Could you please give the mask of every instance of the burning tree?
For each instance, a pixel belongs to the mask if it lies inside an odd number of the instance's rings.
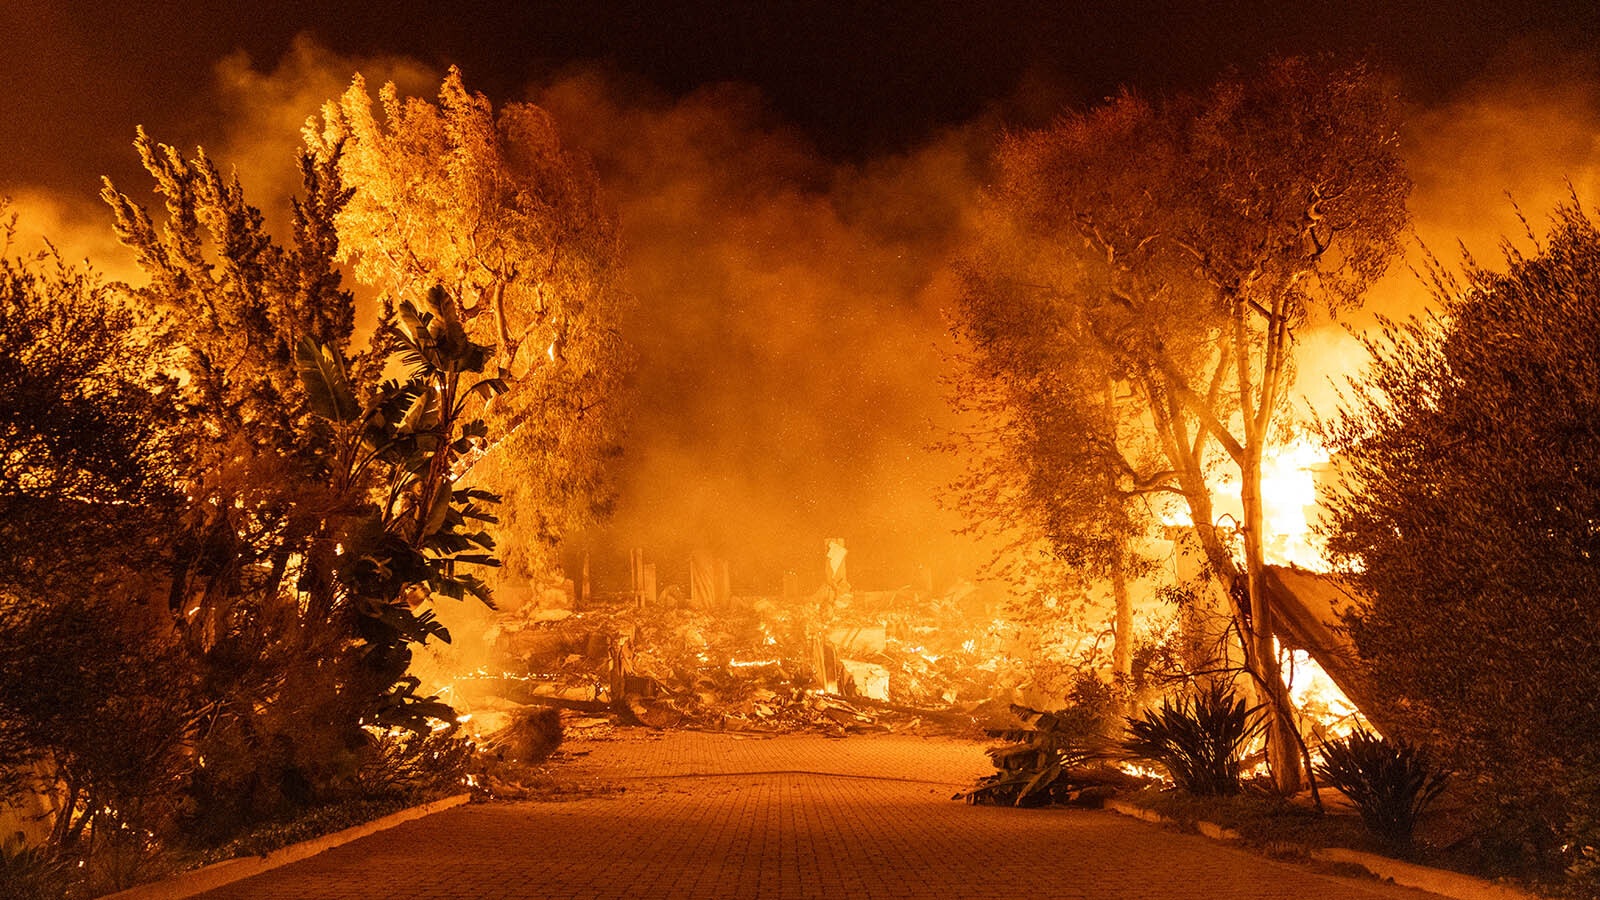
[[[1557,210],[1550,234],[1531,256],[1507,247],[1504,273],[1466,260],[1460,277],[1434,267],[1433,293],[1440,311],[1426,319],[1393,324],[1367,343],[1372,362],[1329,431],[1345,465],[1346,480],[1331,504],[1329,547],[1366,598],[1350,624],[1378,697],[1400,729],[1441,753],[1487,801],[1480,807],[1506,849],[1517,855],[1530,848],[1555,871],[1570,867],[1585,880],[1586,896],[1600,884],[1599,761],[1592,736],[1600,730],[1600,529],[1600,227],[1574,203]]]
[[[1233,602],[1247,666],[1269,701],[1269,758],[1281,789],[1300,785],[1299,756],[1275,647],[1272,611],[1263,583],[1262,462],[1283,420],[1292,373],[1294,333],[1317,305],[1336,312],[1354,305],[1396,252],[1408,221],[1404,206],[1409,187],[1399,160],[1392,97],[1365,68],[1291,60],[1274,63],[1252,77],[1229,77],[1203,95],[1152,104],[1126,93],[1097,109],[1064,117],[1048,129],[1008,138],[1000,153],[1000,178],[986,200],[997,218],[975,260],[965,315],[983,318],[1021,297],[1051,314],[1020,320],[1050,327],[1064,359],[1103,369],[1102,381],[1083,383],[1099,397],[1116,384],[1139,403],[1138,424],[1165,462],[1131,461],[1118,477],[1121,490],[1169,490],[1182,496],[1211,569]],[[1237,473],[1242,484],[1244,553],[1242,566],[1213,520],[1212,500],[1219,463]],[[1037,378],[1025,362],[1002,377]]]
[[[1111,583],[1114,604],[1113,673],[1127,687],[1133,671],[1132,602],[1127,583],[1152,564],[1137,551],[1154,520],[1146,494],[1173,491],[1160,451],[1137,429],[1138,406],[1120,394],[1115,361],[1102,353],[1085,352],[1084,342],[1062,342],[1060,334],[1085,325],[1064,320],[1061,307],[1039,291],[991,279],[989,270],[975,265],[964,269],[964,289],[951,326],[962,343],[952,397],[956,408],[976,423],[952,446],[966,454],[969,468],[956,486],[958,501],[976,529],[992,530],[1007,541],[1007,555],[1034,561],[1013,574],[1025,580],[1041,580],[1040,590],[1053,596],[1039,600],[1059,608],[1063,598],[1054,596],[1073,576]],[[1006,235],[1003,241],[985,245],[986,264],[1020,246],[1001,219],[986,222],[986,238]],[[1031,550],[1042,538],[1046,556],[1069,574],[1043,572]]]
[[[146,359],[175,378],[167,401],[174,425],[164,434],[175,455],[169,485],[184,496],[165,541],[153,586],[170,613],[166,624],[198,669],[208,699],[197,756],[206,759],[185,787],[195,804],[189,834],[217,839],[244,823],[349,792],[352,772],[374,757],[366,726],[403,726],[425,735],[435,723],[454,724],[450,708],[416,692],[417,681],[406,674],[413,644],[447,637],[427,603],[436,596],[488,595],[485,587],[457,565],[493,562],[488,536],[465,527],[487,497],[451,483],[454,464],[488,434],[463,414],[455,396],[492,394],[496,387],[459,383],[486,364],[490,351],[408,303],[379,329],[372,350],[349,364],[354,302],[332,262],[339,246],[332,219],[351,195],[340,182],[336,156],[301,158],[305,194],[293,204],[293,243],[277,243],[236,179],[224,178],[202,151],[190,159],[140,132],[136,145],[166,207],[163,222],[107,182],[102,195],[114,211],[117,236],[135,253],[150,282],[126,291],[140,312]],[[409,378],[378,384],[379,375],[391,355],[408,364]]]
[[[604,209],[595,175],[585,158],[563,147],[551,116],[531,103],[508,104],[497,112],[483,95],[468,91],[458,69],[450,69],[435,104],[419,98],[401,98],[392,82],[380,90],[381,121],[360,75],[338,102],[326,104],[320,129],[308,124],[306,140],[320,160],[338,159],[338,172],[355,193],[337,215],[341,258],[353,260],[357,277],[382,291],[385,303],[418,302],[437,287],[445,305],[473,339],[493,348],[492,360],[509,390],[486,415],[501,437],[479,454],[487,484],[509,496],[502,531],[516,567],[528,574],[539,569],[538,548],[557,541],[565,529],[606,511],[610,501],[607,463],[617,455],[621,389],[630,361],[618,330],[627,297],[620,284],[621,264],[615,225]]]

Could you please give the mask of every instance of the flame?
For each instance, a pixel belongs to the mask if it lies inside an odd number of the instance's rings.
[[[1330,570],[1323,547],[1311,530],[1311,512],[1317,505],[1317,470],[1330,462],[1330,455],[1326,446],[1303,434],[1289,443],[1268,450],[1263,456],[1261,487],[1263,509],[1264,555],[1268,564],[1291,565],[1312,571],[1325,572]],[[1219,479],[1212,496],[1214,510],[1220,522],[1232,521],[1242,524],[1243,515],[1239,475],[1230,471]],[[1165,525],[1188,525],[1192,523],[1187,506],[1179,501],[1157,510],[1158,516]]]
[[[1294,707],[1304,717],[1313,721],[1324,740],[1344,737],[1365,721],[1357,708],[1316,661],[1304,650],[1294,650],[1285,661],[1283,672]]]
[[[1307,437],[1299,437],[1263,460],[1262,493],[1267,541],[1265,551],[1268,562],[1283,565],[1293,565],[1313,571],[1326,572],[1330,568],[1323,548],[1312,532],[1309,511],[1317,505],[1316,469],[1331,461],[1326,446]]]

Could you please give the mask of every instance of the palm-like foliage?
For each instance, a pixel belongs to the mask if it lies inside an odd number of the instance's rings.
[[[1179,787],[1189,793],[1199,795],[1231,795],[1240,792],[1242,757],[1261,726],[1254,710],[1235,694],[1232,685],[1219,681],[1200,691],[1181,697],[1175,706],[1165,698],[1159,710],[1147,711],[1137,718],[1128,719],[1130,735],[1123,746],[1133,757],[1154,762],[1165,768]]]
[[[1415,827],[1422,813],[1443,792],[1447,776],[1433,767],[1422,751],[1398,739],[1393,741],[1358,728],[1345,738],[1323,744],[1323,760],[1314,768],[1318,777],[1342,792],[1356,805],[1366,826],[1385,843],[1397,849],[1408,849],[1411,845]]]
[[[339,353],[305,340],[297,350],[297,367],[314,412],[333,424],[338,434],[334,483],[354,495],[371,490],[379,505],[367,528],[356,530],[357,546],[341,575],[359,616],[357,629],[368,646],[367,659],[383,684],[368,720],[423,729],[429,719],[452,718],[451,710],[435,698],[416,695],[417,683],[401,677],[410,659],[409,645],[435,638],[448,642],[451,636],[423,603],[435,594],[459,600],[470,595],[492,606],[491,589],[478,575],[457,569],[462,565],[498,566],[494,539],[480,525],[497,521],[488,508],[500,499],[489,491],[455,486],[487,433],[486,425],[470,413],[506,388],[499,378],[479,377],[493,349],[471,340],[437,290],[421,310],[407,300],[382,324],[390,352],[410,368],[405,379],[385,382],[365,409],[358,406]]]
[[[990,730],[990,735],[1009,742],[986,751],[997,769],[995,774],[982,779],[975,788],[961,796],[970,803],[993,803],[1017,806],[1037,806],[1063,799],[1063,792],[1074,787],[1065,776],[1071,769],[1103,754],[1104,749],[1081,720],[1065,711],[1045,712],[1014,704],[1010,710],[1020,721],[1019,727]]]

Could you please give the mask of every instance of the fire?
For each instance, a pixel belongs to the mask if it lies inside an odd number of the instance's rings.
[[[1309,719],[1319,739],[1326,740],[1343,737],[1365,722],[1357,708],[1337,686],[1317,662],[1306,651],[1294,650],[1284,662],[1284,675],[1294,707],[1304,719]]]
[[[1317,506],[1317,472],[1331,461],[1326,447],[1308,436],[1301,435],[1285,445],[1269,449],[1263,458],[1261,485],[1264,515],[1265,555],[1268,564],[1296,566],[1310,571],[1325,572],[1329,570],[1323,547],[1312,532],[1310,512]],[[1242,523],[1242,504],[1240,498],[1240,480],[1235,471],[1220,478],[1212,498],[1218,521]],[[1189,525],[1188,509],[1179,501],[1158,512],[1161,519],[1167,525]]]
[[[1325,446],[1303,435],[1264,460],[1262,476],[1262,492],[1268,542],[1265,551],[1269,562],[1326,573],[1329,569],[1323,547],[1312,532],[1309,511],[1318,504],[1316,471],[1330,462],[1330,456]]]

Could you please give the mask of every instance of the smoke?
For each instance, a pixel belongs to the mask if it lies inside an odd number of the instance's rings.
[[[1526,252],[1534,249],[1527,230],[1541,238],[1551,210],[1575,196],[1588,206],[1600,202],[1600,75],[1590,62],[1523,44],[1507,52],[1489,71],[1441,104],[1410,109],[1404,120],[1403,151],[1415,187],[1410,200],[1416,239],[1409,254],[1371,291],[1364,309],[1337,326],[1325,324],[1302,335],[1297,349],[1300,376],[1296,388],[1300,406],[1327,415],[1337,407],[1337,390],[1366,364],[1365,352],[1343,326],[1359,331],[1373,327],[1379,315],[1399,320],[1431,309],[1430,296],[1418,274],[1426,268],[1424,248],[1449,267],[1458,263],[1464,250],[1480,263],[1497,268],[1502,262],[1500,244],[1507,241]]]
[[[373,85],[394,81],[405,93],[433,98],[443,74],[413,60],[393,56],[347,57],[332,52],[307,35],[298,36],[270,73],[258,70],[248,55],[238,51],[220,60],[214,68],[212,90],[216,107],[221,111],[218,144],[207,147],[214,159],[238,173],[249,196],[275,224],[287,224],[289,212],[288,198],[300,191],[298,160],[302,147],[301,132],[309,117],[318,115],[323,104],[340,96],[349,86],[356,72],[362,72]]]
[[[796,571],[807,588],[821,580],[824,538],[844,537],[852,580],[863,587],[892,588],[911,583],[919,564],[946,578],[970,568],[971,551],[949,537],[954,523],[932,498],[953,473],[953,462],[926,450],[945,411],[940,387],[942,310],[952,287],[943,267],[967,219],[986,138],[977,127],[952,131],[909,153],[850,168],[832,165],[767,114],[757,93],[737,86],[713,86],[672,102],[593,70],[568,77],[537,94],[537,101],[555,114],[565,136],[591,153],[618,205],[638,309],[629,331],[639,350],[638,404],[614,522],[577,543],[614,556],[638,545],[661,567],[664,583],[680,578],[689,553],[700,549],[731,559],[736,588],[776,591],[784,570]]]
[[[689,552],[707,551],[730,559],[736,589],[774,591],[785,569],[798,572],[803,587],[821,582],[825,538],[844,537],[851,579],[862,588],[897,588],[927,566],[941,583],[972,571],[980,552],[949,534],[957,522],[934,499],[958,464],[926,449],[945,419],[941,313],[954,291],[946,262],[959,251],[999,114],[939,133],[914,149],[853,165],[835,164],[772,114],[755,88],[719,84],[670,98],[614,72],[581,69],[529,88],[527,96],[553,112],[566,139],[593,155],[621,223],[637,307],[626,332],[639,351],[635,412],[619,478],[619,504],[611,523],[569,540],[569,552],[591,551],[597,577],[624,572],[627,549],[638,546],[660,566],[662,583],[682,582]],[[1444,102],[1410,111],[1404,137],[1418,238],[1449,261],[1459,239],[1483,261],[1493,261],[1502,235],[1525,242],[1508,190],[1538,230],[1549,208],[1567,197],[1567,179],[1585,202],[1600,188],[1600,81],[1589,67],[1523,50]],[[240,54],[217,63],[197,123],[152,134],[180,145],[198,130],[215,160],[239,173],[248,194],[276,224],[286,222],[286,197],[296,190],[300,125],[361,71],[372,85],[393,79],[407,92],[431,97],[443,72],[403,57],[343,57],[303,37],[268,70]],[[69,258],[89,257],[112,278],[136,278],[131,261],[110,236],[108,218],[93,197],[10,184],[26,230],[51,237]],[[1336,404],[1332,385],[1363,365],[1362,350],[1339,326],[1323,324],[1300,335],[1298,402],[1327,414]],[[1402,316],[1426,308],[1426,291],[1402,264],[1372,292],[1367,309],[1344,324],[1369,328],[1375,313]],[[1064,95],[1034,79],[995,108],[1037,120],[1032,98]],[[127,172],[116,175],[124,190],[144,190]],[[131,133],[114,135],[132,161]]]
[[[111,214],[98,198],[99,178],[108,174],[125,193],[157,203],[133,146],[135,124],[145,125],[155,140],[175,146],[187,156],[202,147],[222,171],[237,174],[245,187],[247,200],[262,210],[274,232],[285,236],[290,213],[289,198],[298,192],[301,127],[327,101],[341,94],[358,70],[377,83],[393,80],[405,90],[432,95],[441,76],[413,60],[393,56],[347,57],[333,53],[305,35],[295,39],[271,71],[260,71],[243,52],[228,55],[214,65],[209,84],[197,86],[200,96],[185,103],[192,116],[178,123],[167,117],[130,123],[124,131],[99,135],[101,146],[80,149],[82,170],[67,182],[82,188],[69,191],[53,185],[5,182],[0,172],[0,196],[9,196],[18,215],[19,246],[15,249],[31,254],[47,239],[70,261],[90,260],[105,277],[137,284],[144,281],[130,252],[119,245],[111,230]],[[50,168],[30,164],[31,169],[48,172]]]

